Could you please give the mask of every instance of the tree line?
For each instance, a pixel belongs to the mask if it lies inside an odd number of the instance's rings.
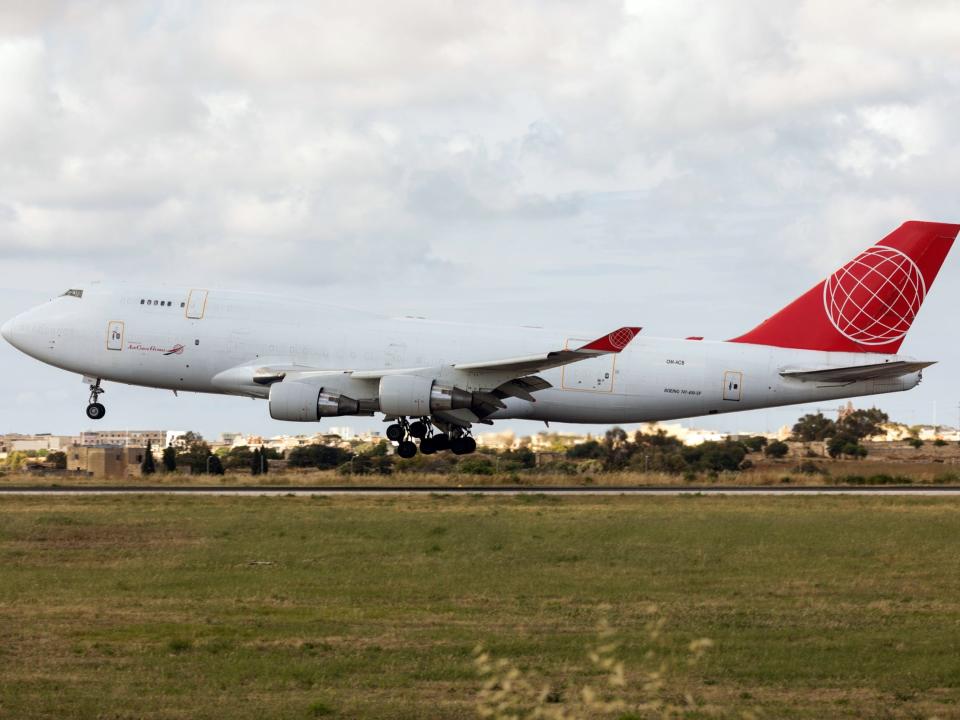
[[[248,471],[253,475],[267,474],[270,469],[270,461],[282,458],[277,450],[266,448],[251,448],[247,446],[234,447],[222,454],[212,452],[208,443],[198,433],[188,432],[180,440],[176,446],[171,445],[163,449],[160,464],[165,472],[174,472],[180,469],[189,469],[191,474],[224,475],[227,470],[236,471]],[[140,468],[143,475],[153,474],[158,470],[153,453],[152,443],[148,442]]]
[[[830,456],[834,458],[845,456],[853,458],[862,458],[868,454],[868,449],[861,443],[865,438],[877,435],[882,431],[882,426],[890,421],[888,415],[877,408],[872,408],[853,411],[843,415],[836,421],[826,418],[822,413],[808,414],[799,419],[792,429],[793,440],[804,442],[823,441]]]
[[[460,458],[447,454],[401,459],[389,453],[389,444],[384,441],[352,449],[320,444],[305,445],[290,450],[285,457],[287,468],[336,469],[345,474],[390,474],[396,470],[435,473],[459,472],[482,475],[537,471],[569,473],[630,471],[690,474],[744,470],[751,467],[758,456],[782,459],[790,450],[786,443],[758,436],[707,442],[692,447],[662,431],[629,433],[616,426],[599,438],[540,455],[546,462],[538,463],[538,455],[526,447],[503,451],[481,448],[476,454]],[[226,472],[248,472],[253,475],[270,473],[270,461],[283,459],[278,450],[243,446],[214,451],[198,433],[189,432],[177,444],[165,448],[158,463],[149,442],[141,464],[141,472],[146,476],[161,470],[172,472],[188,468],[192,474],[222,475]],[[823,442],[830,457],[863,458],[868,452],[863,439],[879,434],[889,421],[888,415],[876,407],[845,413],[835,421],[819,413],[805,414],[792,426],[791,439],[802,443]],[[46,454],[46,462],[62,469],[67,465],[65,453],[53,451]],[[924,443],[915,437],[908,440],[917,448]]]

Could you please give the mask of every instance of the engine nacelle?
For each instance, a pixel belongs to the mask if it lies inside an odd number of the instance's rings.
[[[327,392],[320,386],[291,381],[284,381],[271,384],[269,394],[269,407],[270,415],[273,419],[306,422],[317,421],[322,417],[358,414],[360,402],[343,395]]]
[[[468,408],[472,405],[473,399],[472,393],[455,387],[437,384],[433,379],[418,376],[402,375],[388,375],[381,378],[379,386],[379,397],[380,411],[388,415],[401,416],[424,416],[437,412]]]

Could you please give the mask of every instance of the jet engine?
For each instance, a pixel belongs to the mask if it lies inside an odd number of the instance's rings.
[[[269,394],[269,409],[272,419],[305,422],[317,421],[322,417],[356,414],[360,409],[360,403],[356,400],[341,394],[325,392],[323,387],[294,381],[285,381],[271,384]]]
[[[379,400],[381,413],[396,416],[426,416],[432,413],[466,408],[470,408],[473,402],[473,393],[455,387],[438,384],[432,379],[418,376],[402,375],[386,375],[379,380]]]

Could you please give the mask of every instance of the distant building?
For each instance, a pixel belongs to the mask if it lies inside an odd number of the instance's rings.
[[[112,446],[127,447],[132,446],[145,447],[148,441],[154,446],[165,447],[167,443],[168,431],[162,430],[143,430],[139,431],[123,430],[107,430],[105,431],[85,431],[80,434],[80,445],[89,446],[107,445]]]
[[[331,426],[328,430],[327,434],[340,436],[339,437],[344,440],[351,440],[356,436],[352,428],[348,426]]]
[[[947,441],[960,441],[960,431],[947,426],[920,425],[916,426],[909,426],[897,423],[891,423],[881,426],[881,433],[868,439],[873,442],[898,442],[907,440],[911,438],[917,438],[924,441],[942,440]]]
[[[711,430],[691,428],[686,427],[679,423],[645,423],[640,426],[640,431],[646,434],[654,434],[660,431],[664,432],[667,436],[675,438],[685,445],[692,446],[699,445],[705,442],[722,442],[728,438],[728,434]]]
[[[63,451],[71,445],[77,443],[77,438],[72,436],[53,435],[45,433],[31,435],[11,434],[0,436],[0,453],[39,451]]]
[[[144,457],[145,447],[124,447],[113,445],[92,446],[88,445],[75,445],[67,448],[67,471],[85,473],[95,478],[102,479],[116,479],[141,476],[140,467]]]
[[[503,432],[499,432],[481,433],[474,436],[478,446],[499,450],[509,450],[517,447],[517,438],[513,431],[508,430]]]
[[[173,430],[167,430],[165,434],[164,447],[169,447],[184,446],[184,439],[189,431]]]
[[[592,439],[590,435],[584,435],[573,433],[545,432],[541,432],[529,437],[529,448],[535,452],[563,450],[588,441]]]

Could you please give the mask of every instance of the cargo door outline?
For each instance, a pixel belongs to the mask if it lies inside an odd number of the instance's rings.
[[[561,367],[561,389],[585,392],[606,393],[612,393],[614,377],[616,370],[616,354],[612,353],[567,364]],[[564,349],[576,348],[590,342],[590,339],[568,338],[565,343]]]
[[[189,319],[201,319],[204,317],[208,295],[208,290],[202,289],[191,289],[186,303],[186,317]]]
[[[742,383],[743,373],[740,371],[725,371],[723,377],[723,389],[722,396],[724,401],[740,401],[742,396]]]
[[[123,348],[125,329],[123,321],[109,321],[108,324],[106,338],[106,346],[107,350],[116,351],[121,351]]]

